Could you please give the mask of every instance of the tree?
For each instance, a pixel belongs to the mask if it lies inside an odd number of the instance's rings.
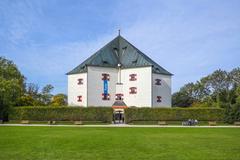
[[[219,93],[224,90],[229,90],[231,86],[231,80],[227,71],[224,71],[219,69],[219,70],[214,71],[212,74],[202,79],[202,82],[206,84],[205,85],[213,92],[211,93]]]
[[[53,96],[51,93],[51,91],[55,88],[50,84],[46,85],[45,87],[43,87],[40,97],[41,97],[40,100],[41,101],[43,105],[49,105],[51,102],[51,100]]]
[[[229,74],[230,79],[231,79],[236,86],[240,86],[240,67],[233,69]]]
[[[39,88],[38,85],[37,85],[33,83],[29,83],[25,85],[25,91],[23,95],[17,99],[17,102],[16,106],[34,106],[41,105],[40,98],[40,96],[38,92]]]
[[[195,83],[189,83],[185,85],[181,88],[179,92],[174,93],[172,97],[174,106],[182,106],[186,107],[191,106],[213,106],[222,107],[227,106],[226,103],[232,104],[236,103],[236,90],[240,84],[240,68],[236,68],[229,72],[220,69],[215,71],[211,74],[203,78]]]
[[[7,120],[7,116],[9,109],[17,103],[17,99],[23,95],[25,86],[25,78],[20,72],[17,67],[13,62],[2,57],[0,57],[0,118],[6,120]]]
[[[64,94],[58,94],[54,96],[53,97],[51,104],[54,106],[63,106],[67,104],[67,96]]]
[[[181,88],[180,87],[180,91],[173,94],[172,98],[173,102],[173,106],[178,107],[187,107],[191,106],[191,105],[195,100],[193,95],[194,89],[194,85],[193,83],[189,83],[185,85]]]
[[[235,89],[236,99],[236,103],[240,104],[240,85],[239,87],[237,87],[236,91]]]
[[[34,99],[40,98],[39,97],[39,92],[38,94],[39,90],[39,86],[33,83],[28,83],[26,86],[26,93],[25,94],[33,98]]]

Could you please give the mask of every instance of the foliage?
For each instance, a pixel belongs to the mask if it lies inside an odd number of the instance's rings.
[[[44,86],[40,95],[40,102],[44,105],[50,105],[51,104],[51,100],[53,96],[51,93],[51,91],[55,88],[51,85],[49,84],[45,86],[45,88]]]
[[[172,97],[173,101],[173,106],[186,107],[188,107],[196,101],[196,98],[194,98],[193,93],[195,89],[194,89],[195,87],[193,83],[189,83],[187,84],[181,88],[179,92],[174,93]]]
[[[237,88],[240,86],[240,68],[236,68],[229,72],[220,69],[215,71],[211,74],[203,78],[195,83],[189,83],[185,85],[181,88],[179,92],[174,93],[172,97],[173,103],[172,101],[173,106],[184,107],[189,107],[194,106],[201,106],[201,105],[205,106],[206,104],[210,106],[223,107],[225,103],[234,104],[236,103],[238,95],[236,93]]]
[[[39,92],[39,88],[38,85],[32,83],[28,83],[27,85],[26,83],[25,94],[21,96],[18,100],[17,106],[47,106],[51,104],[52,103],[52,99],[53,95],[51,93],[54,87],[53,86],[49,84],[43,87],[41,92]]]
[[[23,75],[20,72],[17,67],[13,62],[2,57],[0,57],[0,119],[8,120],[7,119],[7,115],[9,111],[9,108],[17,104],[17,100],[24,92],[24,83],[25,79]]]
[[[58,94],[54,96],[53,97],[51,104],[52,103],[51,105],[54,106],[63,106],[67,104],[67,96],[64,94]]]
[[[240,103],[238,103],[234,104],[230,105],[232,104],[225,104],[226,111],[225,112],[225,116],[224,118],[225,122],[232,124],[232,123],[236,122],[240,122]]]
[[[219,121],[223,120],[224,116],[224,109],[216,108],[127,108],[125,111],[125,119],[127,123],[131,122],[132,121],[162,121],[160,120],[167,121],[183,121],[189,119],[196,119],[202,121]]]
[[[53,120],[58,121],[101,121],[111,123],[112,121],[112,115],[113,111],[112,108],[106,107],[90,107],[86,108],[80,107],[16,107],[14,108],[13,108],[9,116],[10,121],[11,120],[24,120],[45,121]]]

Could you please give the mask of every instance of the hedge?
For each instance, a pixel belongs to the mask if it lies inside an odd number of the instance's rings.
[[[22,120],[43,121],[48,121],[52,120],[59,121],[100,121],[110,123],[112,122],[112,115],[113,111],[112,108],[108,107],[89,107],[85,108],[81,107],[16,107],[14,108],[13,108],[9,115],[9,120]]]
[[[125,123],[129,123],[133,121],[182,121],[190,119],[196,119],[200,121],[223,121],[224,117],[224,109],[216,108],[128,108],[126,109],[125,110]]]
[[[112,122],[113,112],[112,108],[108,107],[86,107],[88,108],[80,107],[16,107],[11,110],[9,116],[9,120],[17,120],[48,121],[52,120],[59,121],[100,121],[110,123]],[[200,121],[224,121],[224,109],[216,108],[126,108],[125,111],[125,122],[129,123],[133,121],[183,121],[189,119],[196,119]]]

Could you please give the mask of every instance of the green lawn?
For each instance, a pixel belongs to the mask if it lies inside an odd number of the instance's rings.
[[[54,159],[59,160],[130,160],[183,160],[187,159],[198,160],[240,160],[240,128],[85,128],[63,127],[6,127],[0,126],[0,160],[10,160],[14,159],[19,160],[50,160]]]

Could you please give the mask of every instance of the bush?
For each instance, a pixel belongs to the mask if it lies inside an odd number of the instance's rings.
[[[106,107],[89,107],[85,108],[81,107],[14,107],[10,113],[9,118],[11,120],[22,120],[43,121],[48,121],[52,120],[59,121],[99,121],[111,123],[112,121],[112,115],[113,111],[112,108]]]
[[[189,119],[196,119],[200,121],[222,121],[224,118],[224,110],[219,108],[127,108],[125,111],[125,119],[126,123],[129,123],[133,121],[183,121]]]

